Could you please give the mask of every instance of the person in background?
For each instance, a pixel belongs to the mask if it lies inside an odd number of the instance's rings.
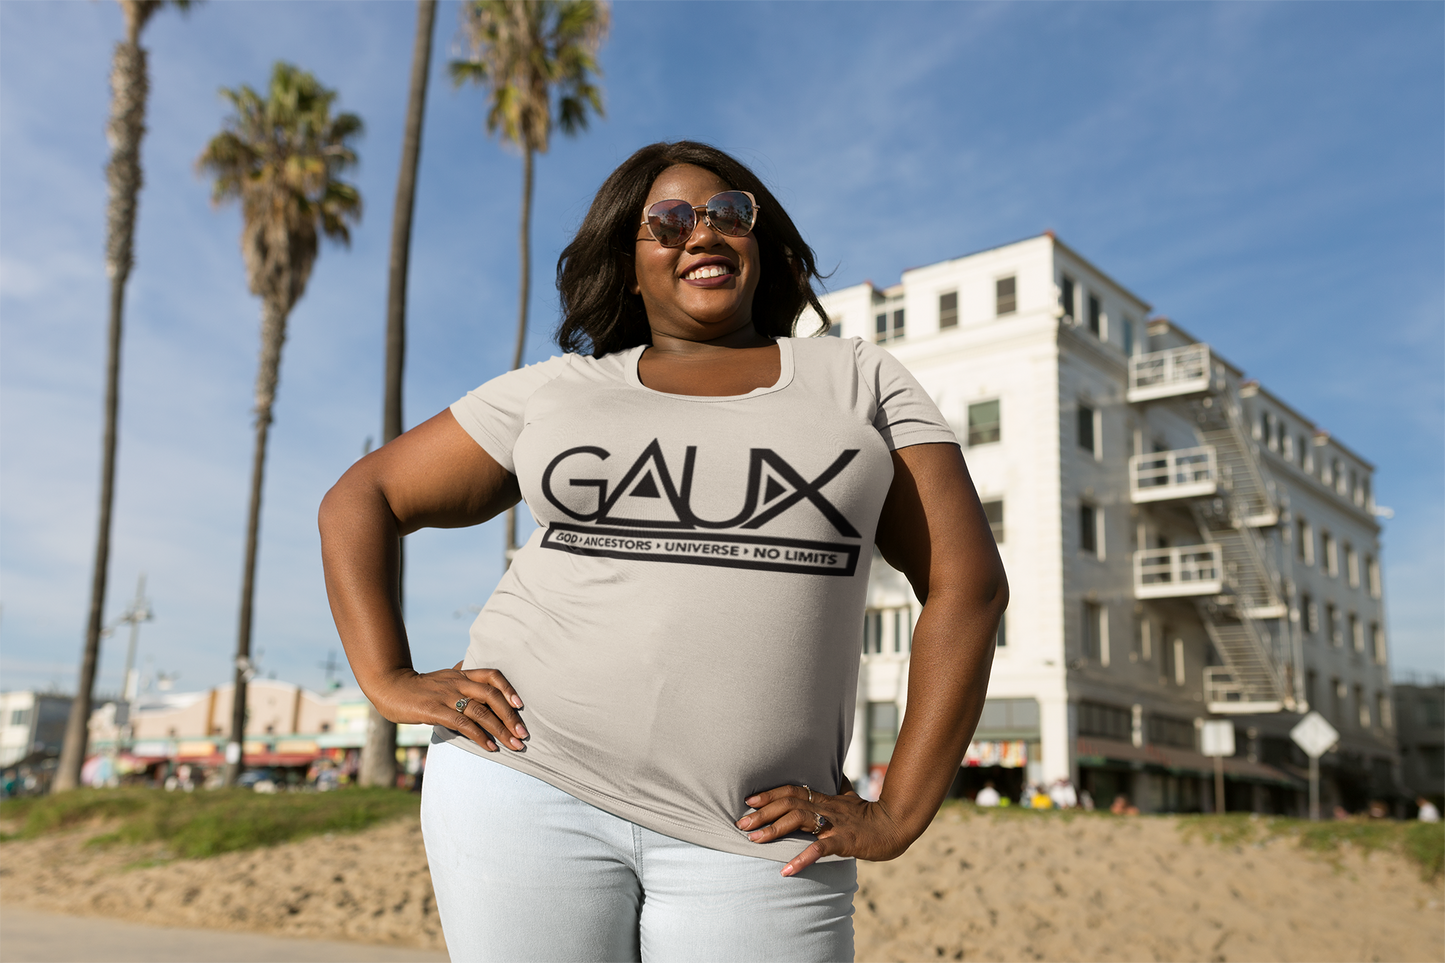
[[[1000,803],[1000,795],[992,781],[987,781],[984,786],[977,794],[975,800],[975,804],[981,807],[990,808],[997,807]]]
[[[1440,811],[1430,800],[1423,796],[1417,797],[1417,805],[1419,808],[1417,819],[1422,822],[1433,823],[1438,823],[1441,819],[1441,815]]]
[[[1049,792],[1049,797],[1055,808],[1066,809],[1074,808],[1078,802],[1077,792],[1068,778],[1061,778],[1056,780]]]

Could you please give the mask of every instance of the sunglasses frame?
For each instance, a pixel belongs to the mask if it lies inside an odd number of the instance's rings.
[[[640,225],[646,227],[651,238],[665,248],[677,248],[685,246],[688,240],[696,230],[699,223],[699,216],[711,229],[724,236],[733,237],[744,237],[751,233],[756,224],[760,206],[752,193],[744,190],[730,189],[713,194],[703,205],[688,205],[693,212],[694,223],[677,244],[668,245],[656,236],[651,224],[652,216],[649,212],[659,204],[673,202],[686,205],[686,201],[682,199],[662,199],[648,206],[644,213],[644,218]],[[747,231],[738,235],[733,235],[721,230],[714,224],[708,211],[708,207],[715,198],[726,193],[738,193],[748,198],[753,210],[752,220]]]

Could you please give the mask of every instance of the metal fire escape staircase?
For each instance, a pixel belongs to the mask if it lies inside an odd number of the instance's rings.
[[[1204,544],[1160,549],[1141,548],[1134,558],[1137,598],[1194,598],[1203,623],[1223,664],[1205,669],[1204,688],[1210,711],[1218,713],[1263,713],[1295,708],[1292,672],[1274,653],[1259,622],[1288,616],[1280,575],[1273,565],[1259,530],[1278,525],[1280,514],[1274,484],[1261,464],[1258,448],[1244,426],[1238,397],[1205,344],[1194,344],[1134,357],[1130,363],[1129,401],[1136,404],[1170,401],[1187,413],[1202,444],[1190,449],[1136,455],[1129,466],[1133,502],[1186,501],[1198,527]]]

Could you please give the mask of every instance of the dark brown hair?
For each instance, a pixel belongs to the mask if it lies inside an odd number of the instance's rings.
[[[758,243],[760,276],[753,303],[752,320],[757,332],[768,337],[790,336],[804,308],[811,306],[826,327],[828,320],[810,282],[824,277],[817,272],[814,255],[777,199],[749,168],[720,150],[696,141],[659,142],[641,148],[614,170],[597,193],[575,237],[558,258],[557,279],[562,318],[555,337],[561,349],[600,356],[652,341],[642,298],[629,291],[637,233],[645,201],[655,179],[670,166],[689,164],[711,171],[732,189],[750,191],[757,199],[760,211],[752,233]]]

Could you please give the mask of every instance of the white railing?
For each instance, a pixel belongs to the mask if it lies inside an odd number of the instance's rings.
[[[1128,399],[1132,402],[1208,390],[1212,365],[1208,344],[1196,344],[1136,356],[1130,359]]]
[[[1211,445],[1193,448],[1132,456],[1129,462],[1131,497],[1135,503],[1190,497],[1215,495],[1220,481],[1215,448]]]
[[[1136,597],[1141,599],[1209,595],[1219,595],[1224,589],[1224,572],[1221,547],[1216,543],[1139,551],[1134,554],[1134,577]]]
[[[1224,666],[1204,668],[1203,673],[1203,685],[1205,701],[1210,712],[1218,714],[1251,714],[1277,712],[1285,707],[1285,701],[1278,698],[1270,698],[1272,694],[1254,691],[1237,680],[1233,670]]]

